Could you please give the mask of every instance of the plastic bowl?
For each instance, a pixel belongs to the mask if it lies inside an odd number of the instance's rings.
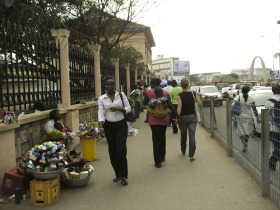
[[[81,179],[61,179],[61,182],[64,186],[69,187],[79,187],[86,186],[88,183],[91,177],[90,175],[89,177]]]
[[[33,175],[34,177],[35,178],[41,180],[47,180],[54,179],[65,169],[63,168],[58,170],[47,172],[40,172],[32,171],[28,169],[27,168],[27,172]]]

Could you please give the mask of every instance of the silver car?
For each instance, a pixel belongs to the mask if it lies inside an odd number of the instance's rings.
[[[222,106],[223,102],[223,97],[222,95],[216,86],[212,86],[211,85],[207,86],[200,86],[197,92],[200,97],[202,101],[204,106],[206,105],[210,105],[210,98],[213,97],[215,106],[216,105],[218,105]]]
[[[258,114],[259,119],[261,116],[261,109],[264,109],[265,107],[265,102],[270,98],[273,96],[272,90],[254,90],[256,91],[251,91],[247,94],[250,96],[255,100],[255,104]],[[262,133],[261,132],[261,124],[256,122],[258,121],[257,120],[254,116],[254,119],[255,129],[258,134]]]

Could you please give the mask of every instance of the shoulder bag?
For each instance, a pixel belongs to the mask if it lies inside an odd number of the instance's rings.
[[[132,112],[128,112],[130,113],[124,114],[126,121],[131,122],[135,121],[135,119],[137,119],[136,115]],[[122,101],[123,106],[125,109],[123,98],[121,92],[119,92],[120,97]]]
[[[193,92],[192,93],[194,100],[194,107],[195,113],[197,117],[197,121],[200,122],[201,121],[200,114],[199,112],[197,103],[195,98]]]
[[[234,104],[232,108],[231,113],[233,115],[237,115],[238,117],[241,113],[240,99],[240,95],[238,101],[239,102],[234,102]]]

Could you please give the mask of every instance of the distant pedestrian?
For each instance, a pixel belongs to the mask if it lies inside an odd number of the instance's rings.
[[[144,112],[143,103],[144,95],[143,97],[144,91],[142,87],[139,87],[140,93],[140,102],[141,100],[140,111],[143,112]]]
[[[250,91],[250,87],[248,86],[243,86],[242,89],[242,93],[235,97],[235,102],[240,103],[241,114],[238,116],[236,116],[237,120],[237,132],[241,141],[243,145],[243,149],[242,151],[243,153],[247,152],[248,142],[249,136],[254,130],[254,123],[253,119],[254,115],[258,116],[257,109],[256,111],[255,103],[254,99],[249,96],[248,93]]]
[[[274,105],[280,101],[280,85],[276,84],[275,83],[272,87],[272,91],[274,95],[274,96],[267,101],[266,100],[265,107],[270,109],[270,125],[269,138],[271,142],[272,140],[273,146],[273,151],[269,161],[269,169],[275,171],[277,163],[280,159],[280,126],[277,121],[280,121],[276,118],[279,118],[280,114],[280,110],[276,108],[276,105]]]
[[[98,118],[101,138],[105,134],[108,144],[109,154],[112,166],[115,172],[116,178],[113,179],[113,182],[121,181],[121,184],[124,186],[128,184],[126,180],[128,178],[128,174],[127,157],[126,159],[127,152],[127,148],[126,144],[128,133],[128,127],[125,119],[124,114],[131,112],[131,108],[128,100],[126,96],[123,92],[119,93],[115,90],[115,82],[113,78],[107,78],[105,82],[105,87],[106,93],[98,98]],[[123,103],[120,96],[122,93]]]
[[[164,87],[164,91],[165,89],[168,93],[173,87],[171,86],[172,82],[173,81],[169,80],[167,81],[167,85],[168,86]]]
[[[148,124],[150,125],[152,132],[153,150],[155,167],[160,168],[162,165],[162,161],[166,160],[165,159],[166,151],[166,129],[169,122],[169,116],[168,111],[165,116],[161,118],[159,118],[153,117],[150,113],[148,119]],[[152,78],[151,82],[152,86],[153,89],[147,90],[145,94],[144,95],[144,99],[143,103],[144,105],[148,105],[149,101],[156,97],[156,95],[154,89],[159,88],[160,86],[161,80],[158,78]],[[170,96],[169,96],[167,91],[163,90],[163,97],[166,97],[167,99],[166,101],[169,109],[171,110],[175,117],[177,113],[171,103]]]
[[[134,101],[135,105],[135,114],[137,117],[138,119],[139,117],[139,116],[141,108],[141,103],[140,92],[139,88],[135,85],[134,84],[134,89],[131,93],[130,95],[131,95]]]
[[[178,94],[177,99],[178,99],[178,103],[177,112],[179,116],[179,128],[181,132],[181,151],[184,156],[186,151],[187,134],[189,131],[189,153],[190,161],[194,161],[195,160],[194,155],[196,150],[195,131],[196,131],[197,119],[195,112],[195,101],[200,107],[202,103],[196,92],[193,92],[189,91],[189,81],[185,78],[181,80],[181,82],[182,92]]]
[[[176,80],[172,80],[172,83],[171,84],[173,88],[169,91],[169,95],[171,99],[172,104],[177,111],[178,102],[177,97],[178,94],[182,92],[182,88],[177,86],[177,84]],[[171,120],[173,132],[174,133],[176,134],[178,132],[178,128],[176,122],[175,124],[175,120],[174,120],[176,116],[172,115],[171,116]]]

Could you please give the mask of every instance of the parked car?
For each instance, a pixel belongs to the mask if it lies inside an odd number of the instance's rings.
[[[240,92],[241,94],[241,90],[243,86],[249,86],[251,89],[251,84],[249,83],[235,83],[237,84],[233,84],[231,89],[228,91],[229,97],[230,99],[234,99],[235,97],[235,96],[239,95]]]
[[[259,119],[261,116],[261,110],[265,108],[265,102],[270,98],[274,95],[273,94],[271,90],[256,90],[254,91],[250,91],[248,94],[255,100],[255,104],[258,114]],[[255,133],[254,135],[260,138],[261,132],[261,124],[259,124],[258,125],[257,120],[254,116]]]
[[[215,106],[217,104],[221,106],[223,102],[223,98],[222,95],[216,86],[200,86],[197,91],[197,92],[200,97],[202,101],[204,106],[206,105],[210,105],[210,98],[212,97],[214,98],[214,102]]]
[[[253,86],[251,90],[272,90],[272,87],[260,86]]]
[[[221,91],[222,97],[224,98],[228,98],[229,96],[228,91],[232,88],[230,86],[228,87],[223,87]]]
[[[222,90],[222,88],[227,87],[229,87],[229,84],[227,83],[217,83],[216,86],[219,90]]]
[[[190,91],[197,92],[197,91],[199,87],[200,86],[191,86],[190,89]]]

